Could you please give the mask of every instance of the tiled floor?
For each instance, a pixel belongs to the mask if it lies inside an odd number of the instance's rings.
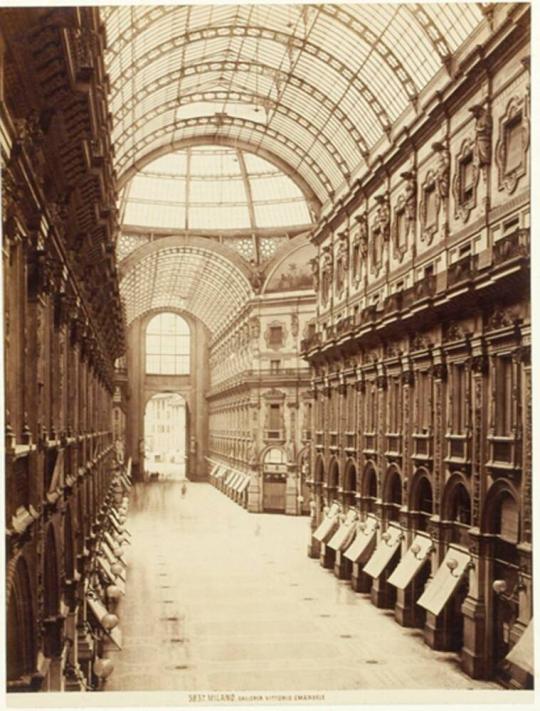
[[[249,514],[207,484],[190,484],[185,498],[181,499],[179,483],[155,483],[136,486],[132,494],[128,522],[133,544],[128,547],[127,595],[119,605],[124,650],[113,653],[116,667],[105,688],[112,691],[141,690],[241,690],[468,689],[495,689],[495,683],[473,681],[459,670],[456,654],[432,652],[423,642],[420,631],[400,628],[390,611],[377,610],[365,597],[353,592],[346,581],[339,581],[306,555],[309,528],[307,518]]]

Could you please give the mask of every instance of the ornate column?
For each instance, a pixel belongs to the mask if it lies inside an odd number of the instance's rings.
[[[472,556],[472,567],[469,577],[469,589],[462,607],[464,618],[464,642],[461,654],[462,667],[472,678],[483,678],[487,672],[489,654],[486,643],[486,615],[485,600],[486,588],[490,583],[488,575],[489,571],[487,558],[484,554],[483,538],[480,528],[480,518],[486,486],[486,476],[485,463],[487,459],[487,410],[489,395],[487,378],[489,366],[483,343],[480,339],[472,345],[472,433],[472,506],[469,550]]]
[[[262,487],[262,465],[260,461],[260,452],[261,448],[260,435],[262,422],[260,422],[261,413],[259,399],[254,399],[249,401],[249,409],[251,413],[251,435],[254,445],[253,450],[248,463],[250,478],[250,482],[248,486],[248,511],[257,513],[262,512],[262,496],[263,492]]]
[[[291,402],[287,402],[287,408],[289,411],[289,430],[287,442],[285,447],[287,458],[287,473],[285,497],[285,513],[293,515],[300,514],[298,498],[299,494],[298,487],[297,441],[297,415],[299,407],[297,400]]]

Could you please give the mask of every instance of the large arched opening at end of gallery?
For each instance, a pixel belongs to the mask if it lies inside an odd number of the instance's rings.
[[[185,399],[178,393],[161,392],[148,399],[145,410],[144,427],[144,439],[145,473],[151,479],[180,480],[187,478],[188,474],[188,413]]]

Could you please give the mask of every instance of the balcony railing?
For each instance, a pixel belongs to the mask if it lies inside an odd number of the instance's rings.
[[[449,266],[448,270],[447,281],[448,287],[454,286],[458,284],[472,279],[476,271],[478,262],[477,255],[467,255]]]
[[[517,257],[528,257],[530,253],[530,233],[528,229],[519,229],[504,237],[495,243],[493,247],[493,262],[496,266]]]

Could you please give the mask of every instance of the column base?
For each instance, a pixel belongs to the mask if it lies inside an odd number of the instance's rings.
[[[373,578],[362,571],[359,563],[352,563],[352,570],[351,583],[353,591],[360,593],[370,593],[373,582]]]
[[[417,626],[416,606],[412,596],[408,589],[402,590],[398,588],[396,593],[397,599],[395,607],[395,619],[401,626],[408,627],[413,627]]]
[[[468,596],[464,602],[462,607],[464,625],[463,644],[461,652],[461,666],[466,673],[473,678],[477,679],[488,678],[491,676],[490,671],[490,665],[486,649],[485,641],[486,635],[486,627],[485,608],[484,604]]]
[[[309,558],[319,559],[320,555],[321,545],[319,541],[312,536],[307,548]]]
[[[335,551],[327,546],[325,543],[321,543],[320,556],[320,565],[325,568],[330,569],[334,568],[335,558]]]
[[[341,551],[337,551],[335,557],[334,572],[335,576],[339,579],[346,580],[350,580],[352,573],[352,563],[349,559],[345,558]]]
[[[374,580],[371,589],[371,601],[377,608],[386,609],[393,607],[395,603],[396,595],[395,588],[387,583],[385,578],[382,576]]]

